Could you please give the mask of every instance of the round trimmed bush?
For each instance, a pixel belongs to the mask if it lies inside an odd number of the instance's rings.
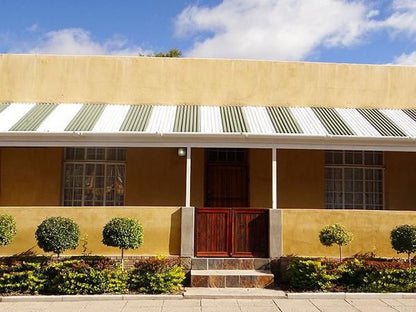
[[[44,220],[38,227],[35,234],[36,239],[39,247],[46,252],[51,252],[56,253],[59,257],[61,253],[67,250],[71,249],[75,249],[79,243],[80,231],[79,227],[72,219],[64,217],[51,217]]]
[[[398,253],[407,253],[408,257],[409,264],[411,265],[411,259],[410,254],[416,252],[416,225],[401,225],[394,228],[391,232],[391,236],[390,234],[392,247]]]
[[[340,258],[340,262],[342,258],[342,246],[348,244],[352,241],[353,237],[352,233],[348,232],[345,227],[339,224],[332,224],[334,225],[329,225],[321,229],[319,236],[320,242],[325,246],[329,247],[335,244],[339,246]]]
[[[105,245],[113,247],[117,247],[121,249],[122,253],[122,264],[123,262],[124,254],[124,250],[129,249],[135,249],[141,246],[143,242],[143,228],[139,221],[135,219],[131,218],[113,218],[104,226],[103,231],[103,237],[102,241]]]
[[[16,234],[16,223],[14,217],[10,215],[0,215],[0,246],[5,246],[11,243]]]

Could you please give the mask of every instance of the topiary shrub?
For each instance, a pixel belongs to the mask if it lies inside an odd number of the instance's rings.
[[[10,215],[0,215],[0,246],[5,246],[11,243],[16,234],[16,223],[14,217]]]
[[[411,266],[411,254],[416,252],[416,225],[401,225],[394,228],[391,232],[391,244],[393,249],[398,253],[407,253],[408,257],[409,266]]]
[[[329,225],[322,228],[319,234],[319,238],[321,243],[325,246],[329,247],[335,244],[339,246],[339,260],[342,261],[342,246],[349,244],[352,241],[353,237],[352,233],[348,232],[342,225],[338,224],[332,224],[334,225]]]
[[[143,241],[143,228],[141,224],[136,220],[132,218],[114,218],[106,224],[103,229],[103,237],[102,241],[105,245],[113,247],[117,247],[121,249],[121,255],[122,269],[124,269],[124,250],[129,249],[136,249],[142,245]]]
[[[79,227],[72,219],[63,217],[51,217],[44,220],[38,227],[35,234],[36,239],[39,247],[46,252],[51,252],[55,253],[59,257],[61,253],[67,250],[71,249],[75,249],[79,243],[80,231]]]

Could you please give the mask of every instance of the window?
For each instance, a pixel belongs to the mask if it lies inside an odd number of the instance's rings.
[[[122,148],[97,148],[99,147],[87,148],[65,148],[63,205],[66,206],[120,206],[124,205],[125,188],[126,156],[126,149]]]
[[[384,209],[383,183],[384,167],[383,152],[369,151],[326,151],[325,156],[325,204],[326,208],[358,209]]]

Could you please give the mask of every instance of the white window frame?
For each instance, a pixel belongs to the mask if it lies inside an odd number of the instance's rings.
[[[62,199],[62,206],[124,206],[125,202],[126,169],[126,148],[112,148],[90,147],[65,148],[65,156],[63,168]],[[102,191],[102,199],[96,199],[94,195],[92,200],[86,200],[86,192],[87,188],[86,181],[89,175],[86,174],[86,169],[88,165],[102,165],[104,171],[102,176],[100,176],[103,180],[103,186],[98,189]],[[81,199],[74,198],[74,193],[77,188],[74,183],[68,188],[66,184],[67,175],[66,177],[67,170],[66,169],[68,165],[78,165],[82,166],[81,183],[81,187],[77,187],[82,191]],[[114,191],[114,199],[107,199],[106,192],[109,186],[107,183],[109,178],[113,176],[116,180],[120,175],[122,179],[121,184],[123,195],[116,199],[116,182],[113,182],[110,191]],[[92,152],[96,155],[98,149],[104,149],[104,154],[103,159],[96,160],[94,159],[88,159],[88,151]],[[83,149],[83,158],[79,158],[75,157],[71,159],[67,158],[70,149],[81,151]],[[110,176],[109,169],[112,166],[122,170],[121,174]],[[117,160],[108,160],[111,149],[116,150]],[[72,195],[70,199],[65,199],[66,191],[68,190],[72,191]],[[72,170],[72,180],[75,176]]]
[[[325,207],[328,209],[352,209],[375,210],[383,210],[385,206],[385,190],[384,173],[385,169],[384,164],[384,153],[376,151],[325,151]],[[353,189],[351,192],[355,198],[355,194],[362,194],[362,205],[351,207],[346,206],[355,204],[347,203],[345,196],[347,194],[345,184],[346,183],[345,174],[346,169],[357,169],[362,170],[362,191],[356,193]],[[342,197],[342,202],[341,206],[335,206],[335,195],[338,193],[332,190],[333,198],[334,198],[332,202],[328,202],[329,195],[328,186],[328,182],[332,181],[327,179],[327,169],[341,169]],[[366,188],[369,181],[382,184],[381,191],[381,203],[375,203],[375,197],[378,192],[374,191],[370,193],[373,197],[373,203],[367,203],[366,196],[368,193]],[[350,164],[346,162],[346,153],[361,153],[361,158],[362,162],[359,164]],[[373,153],[373,159],[375,159],[375,153],[381,156],[381,163],[377,164],[365,164],[365,154],[370,152]],[[342,163],[327,163],[327,159],[328,153],[342,153]],[[381,174],[381,178],[378,180],[371,180],[366,178],[366,169],[378,170]],[[354,178],[351,180],[354,185]]]

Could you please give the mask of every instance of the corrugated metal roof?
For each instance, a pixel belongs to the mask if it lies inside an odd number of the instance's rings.
[[[227,107],[220,107],[221,116],[222,120],[223,131],[226,132],[238,132],[236,133],[248,132],[248,128],[241,107],[231,106]]]
[[[10,105],[10,103],[0,103],[0,113]]]
[[[199,111],[199,106],[179,106],[176,111],[176,113],[173,132],[200,132]]]
[[[276,133],[303,133],[299,126],[293,115],[288,108],[284,107],[265,107],[268,113],[274,127]]]
[[[275,137],[287,135],[325,137],[336,136],[340,138],[344,137],[383,138],[401,138],[405,137],[416,138],[416,110],[384,109],[317,108],[255,107],[182,106],[160,105],[82,104],[73,103],[67,104],[43,103],[0,103],[0,133],[14,132],[59,133],[71,132],[118,133],[130,132],[138,135],[143,134],[155,133],[177,135],[181,133],[191,136],[195,134],[208,134],[244,133],[256,135]]]
[[[65,131],[91,131],[95,125],[104,110],[106,106],[101,104],[85,104],[76,115],[74,118],[65,129]]]
[[[120,128],[120,131],[129,131],[140,132],[144,131],[148,123],[150,114],[152,110],[152,106],[146,105],[136,105],[134,106],[130,106],[129,110],[125,119],[123,123]]]
[[[333,135],[352,135],[354,134],[345,123],[338,114],[335,109],[331,108],[316,108],[312,108],[313,111],[329,133]]]
[[[405,137],[406,135],[391,121],[379,111],[375,109],[357,109],[357,111],[363,115],[374,128],[380,133],[384,136],[401,136]]]
[[[43,104],[38,104],[32,108],[30,110],[27,114],[16,123],[14,125],[9,131],[35,131],[51,112],[56,108],[57,104],[41,103]]]

